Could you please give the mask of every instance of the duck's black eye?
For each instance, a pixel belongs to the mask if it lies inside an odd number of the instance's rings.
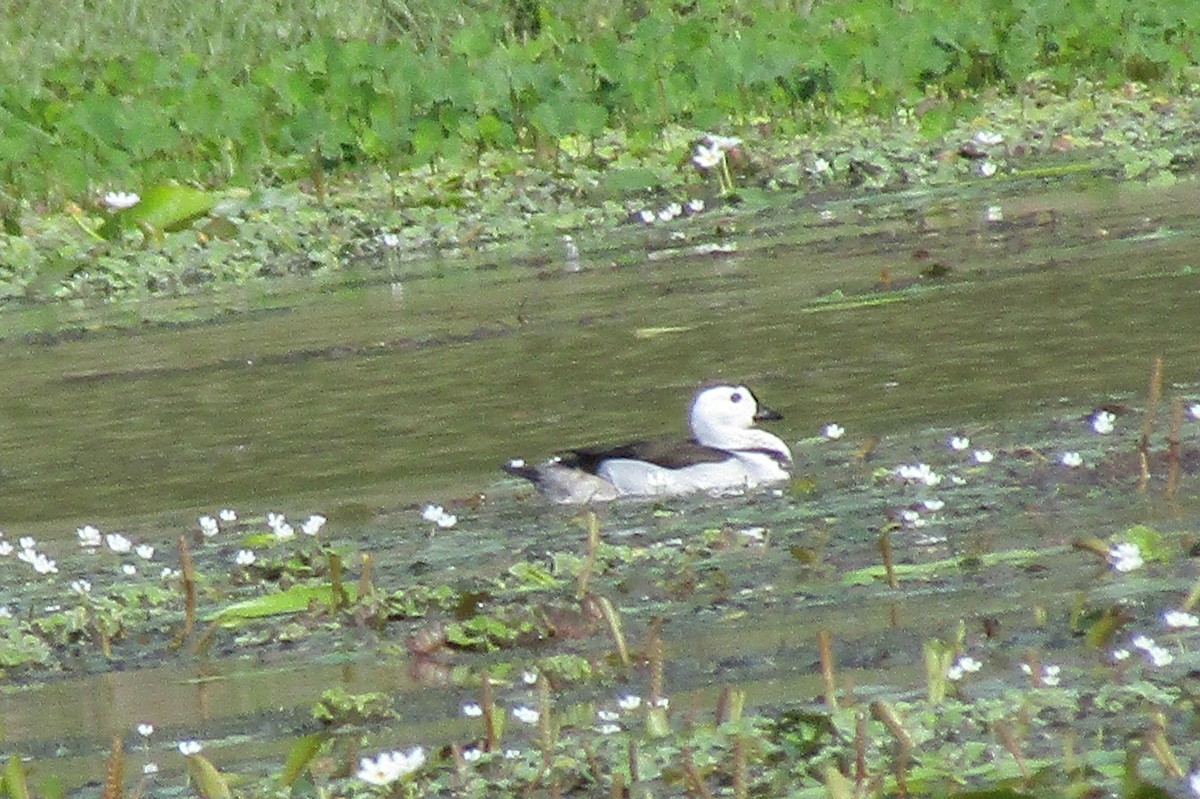
[[[736,403],[740,402],[744,397],[738,392],[734,392],[731,396],[731,402]]]

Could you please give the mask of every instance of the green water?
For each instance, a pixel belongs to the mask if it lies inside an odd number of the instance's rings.
[[[516,455],[535,458],[562,446],[681,428],[683,410],[695,384],[713,377],[745,380],[787,418],[777,427],[787,439],[807,437],[829,420],[880,433],[915,424],[953,424],[1023,412],[1049,400],[1141,390],[1153,354],[1166,356],[1169,380],[1192,380],[1200,345],[1191,322],[1200,317],[1200,272],[1193,274],[1195,183],[1169,191],[1124,187],[1078,193],[945,200],[903,196],[825,206],[834,219],[822,221],[814,209],[782,210],[741,221],[736,256],[691,255],[612,266],[645,246],[627,231],[618,249],[581,237],[587,269],[567,274],[557,264],[433,272],[352,286],[299,287],[260,297],[228,291],[214,305],[231,310],[210,324],[165,326],[137,322],[179,312],[169,303],[71,311],[10,313],[0,355],[7,388],[0,399],[0,460],[5,498],[0,524],[58,525],[67,534],[80,523],[169,510],[212,511],[218,507],[315,509],[353,500],[384,507],[497,490],[499,464]],[[949,267],[949,278],[921,281],[929,289],[888,304],[840,309],[818,301],[834,292],[867,301],[884,268],[899,286],[932,264]],[[111,319],[126,325],[45,344],[26,337],[32,328],[52,332],[71,313],[90,326]],[[694,222],[688,244],[713,241],[714,222]],[[984,207],[1001,206],[1005,222],[984,223]]]
[[[1019,630],[1034,621],[1029,609],[1093,580],[1098,570],[1065,547],[1078,531],[1101,535],[1155,515],[1191,519],[1195,496],[1164,509],[1149,500],[1092,506],[1087,483],[1038,494],[1044,473],[961,491],[954,543],[919,545],[910,531],[897,537],[903,561],[1011,547],[1047,547],[1055,553],[1036,574],[998,569],[983,583],[967,575],[935,588],[846,590],[835,571],[875,564],[878,529],[905,491],[872,479],[871,469],[945,453],[944,435],[958,428],[1008,447],[1036,444],[1053,458],[1062,413],[1082,414],[1099,402],[1143,397],[1153,356],[1163,355],[1171,392],[1195,390],[1200,290],[1194,217],[1200,187],[1190,182],[1168,191],[1129,187],[1050,193],[1024,186],[982,196],[913,194],[781,208],[737,219],[736,254],[702,256],[687,248],[716,240],[714,220],[689,223],[664,257],[662,236],[632,228],[580,240],[585,269],[568,272],[559,261],[411,266],[413,273],[341,275],[323,284],[226,291],[213,298],[104,307],[11,309],[3,320],[0,473],[4,488],[0,525],[10,540],[31,531],[67,552],[80,524],[121,525],[166,552],[199,512],[328,512],[334,538],[373,554],[380,588],[394,590],[422,579],[490,579],[510,562],[578,548],[579,528],[496,468],[511,456],[537,457],[565,445],[682,429],[683,410],[695,385],[714,376],[745,381],[786,418],[771,427],[796,447],[799,465],[821,488],[813,499],[683,503],[668,520],[636,505],[606,513],[605,535],[615,541],[694,536],[707,529],[766,524],[775,538],[763,554],[717,551],[708,567],[722,572],[724,595],[743,598],[710,615],[705,608],[642,601],[635,584],[617,599],[632,634],[665,615],[672,701],[707,706],[722,683],[743,685],[753,705],[819,694],[812,643],[818,627],[835,629],[842,670],[869,694],[875,683],[921,684],[920,640],[957,623],[965,607]],[[219,632],[211,656],[169,651],[139,656],[136,641],[120,643],[127,671],[99,673],[87,648],[79,674],[0,692],[5,738],[80,781],[97,775],[107,736],[151,719],[161,730],[147,759],[173,756],[165,741],[202,736],[222,763],[282,761],[291,737],[311,727],[310,707],[331,684],[407,696],[405,723],[388,729],[395,744],[463,739],[474,733],[457,708],[474,693],[411,662],[402,640],[348,629],[325,651],[239,648],[233,633]],[[481,493],[489,500],[455,529],[430,538],[412,503],[452,501]],[[850,443],[831,451],[812,440],[829,420],[848,427],[848,442],[884,437],[876,462],[855,466]],[[1187,589],[1191,576],[1159,577],[1136,588],[1147,603]],[[203,568],[226,572],[236,541],[213,543]],[[808,572],[791,554],[794,545],[821,550],[826,571]],[[572,647],[600,657],[610,644],[600,635]],[[367,507],[366,521],[338,524],[340,510]],[[1001,206],[1005,222],[983,222],[990,205]],[[12,582],[0,591],[0,605],[21,594]],[[944,278],[919,278],[932,264],[949,270]],[[1096,438],[1080,423],[1082,447]],[[892,290],[876,288],[886,270]]]

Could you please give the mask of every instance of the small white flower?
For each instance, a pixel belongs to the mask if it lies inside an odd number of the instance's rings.
[[[531,670],[527,670],[522,673],[522,681],[528,685],[533,685],[537,683],[538,679],[538,672]]]
[[[970,440],[967,436],[955,435],[948,440],[948,445],[951,450],[958,451],[964,451],[970,447]]]
[[[1137,569],[1144,565],[1144,561],[1141,555],[1138,545],[1133,543],[1119,543],[1111,546],[1108,553],[1108,559],[1111,566],[1116,572],[1129,572]]]
[[[295,530],[288,522],[281,522],[272,528],[274,534],[276,539],[281,541],[285,540],[289,540],[295,537]]]
[[[1190,416],[1194,419],[1200,420],[1200,402],[1195,402],[1188,405],[1188,412]]]
[[[900,479],[909,482],[921,483],[931,487],[938,485],[942,479],[941,475],[935,472],[926,463],[902,465],[892,472]]]
[[[736,532],[755,543],[763,543],[766,539],[766,528],[758,526],[740,529]]]
[[[672,202],[663,210],[668,214],[669,218],[673,219],[683,215],[684,211],[683,206],[677,202]]]
[[[618,705],[622,710],[629,711],[635,710],[641,706],[642,701],[640,697],[632,694],[628,694],[619,698],[617,701]]]
[[[100,531],[95,527],[89,524],[77,529],[76,533],[81,547],[98,548],[102,543],[102,537]]]
[[[111,551],[121,554],[130,552],[132,547],[132,543],[129,538],[119,533],[112,533],[104,536],[105,543]]]
[[[1163,613],[1163,621],[1166,626],[1175,629],[1192,628],[1200,626],[1200,618],[1193,614],[1184,611],[1176,610],[1168,610]]]
[[[693,214],[701,212],[705,209],[705,201],[700,198],[693,198],[687,201],[686,207],[687,211]]]
[[[517,749],[505,749],[502,756],[506,759],[517,759],[521,757],[521,751]]]
[[[831,423],[826,425],[822,429],[822,435],[829,440],[836,440],[842,438],[845,433],[845,428],[836,423]]]
[[[177,747],[180,753],[186,757],[197,754],[201,751],[203,747],[200,741],[196,740],[185,740],[178,742]]]
[[[1200,797],[1200,770],[1194,771],[1188,774],[1187,777],[1189,788],[1194,795]]]
[[[1047,665],[1043,667],[1042,681],[1047,686],[1053,687],[1060,685],[1061,673],[1061,668],[1056,665]]]
[[[169,567],[164,567],[160,574],[160,579],[165,580],[169,580],[178,578],[182,575],[180,571]]]
[[[991,205],[984,209],[983,219],[986,223],[995,223],[1002,222],[1004,218],[1002,207],[998,205]]]
[[[35,571],[39,574],[55,574],[59,572],[55,562],[43,554],[38,553],[33,561],[32,565]]]
[[[252,550],[246,549],[240,549],[235,556],[235,565],[246,567],[252,565],[256,562],[256,555]]]
[[[1094,431],[1099,434],[1106,434],[1110,433],[1115,429],[1116,415],[1108,411],[1100,410],[1093,414],[1091,418],[1091,425]]]
[[[143,775],[152,775],[158,773],[159,767],[156,762],[148,762],[143,765],[142,770]]]
[[[699,168],[705,170],[711,169],[719,165],[724,158],[724,153],[723,149],[714,145],[710,146],[702,143],[696,145],[692,159],[693,163]]]
[[[148,737],[152,735],[154,731],[154,725],[144,722],[136,725],[136,730],[138,734],[144,737]]]
[[[653,707],[666,709],[669,708],[670,703],[669,698],[665,696],[661,696],[653,701]]]
[[[301,529],[304,534],[310,536],[316,535],[323,527],[327,520],[325,516],[318,514],[311,514],[302,525]]]
[[[145,544],[137,545],[134,550],[136,555],[144,560],[152,560],[155,550],[153,546]]]
[[[973,456],[976,463],[981,464],[986,464],[991,463],[994,459],[994,454],[989,450],[981,449],[974,451]]]
[[[457,522],[457,516],[447,513],[441,505],[428,504],[424,508],[422,514],[422,518],[437,525],[442,528],[449,528],[455,526]]]
[[[924,508],[931,512],[936,512],[942,510],[946,504],[943,500],[935,499],[927,499],[923,501]]]
[[[1062,454],[1061,459],[1060,458],[1062,465],[1072,468],[1082,467],[1083,459],[1079,452],[1069,451]]]
[[[479,704],[471,702],[473,703],[466,703],[461,706],[461,712],[463,716],[474,718],[481,717],[483,714],[483,709]]]
[[[216,536],[219,532],[219,526],[217,520],[212,517],[207,515],[203,515],[198,518],[198,522],[203,536],[207,538]]]
[[[92,587],[89,581],[82,579],[71,581],[70,586],[71,590],[80,595],[86,595],[90,593]]]
[[[527,724],[534,724],[538,722],[540,718],[540,712],[527,706],[522,705],[512,708],[511,712],[514,717],[520,721]]]
[[[1110,655],[1114,662],[1121,662],[1127,660],[1131,654],[1128,649],[1119,648],[1112,651]]]
[[[227,509],[221,509],[218,513],[218,517],[220,521],[229,522],[235,522],[238,517],[235,510],[226,508]]]
[[[123,573],[127,576],[134,576],[137,572],[137,567],[133,564],[123,564],[121,568]]]
[[[613,722],[619,720],[619,714],[613,711],[605,710],[602,709],[597,711],[597,716],[600,721],[607,722]]]
[[[115,191],[104,194],[102,198],[103,204],[112,210],[123,210],[137,205],[140,201],[140,197],[137,193],[129,192]]]
[[[17,555],[17,559],[32,565],[39,555],[34,549],[28,548],[23,548]]]
[[[954,681],[960,680],[965,674],[978,672],[982,666],[981,662],[967,655],[963,655],[958,657],[954,663],[947,669],[947,679]]]
[[[831,165],[827,160],[818,156],[808,169],[809,173],[813,175],[822,175],[831,171]]]
[[[644,224],[652,224],[657,219],[655,214],[652,210],[644,209],[637,213],[638,219]]]
[[[989,178],[993,176],[997,173],[998,169],[997,165],[993,162],[989,160],[985,160],[980,163],[978,171],[982,177]]]
[[[18,539],[18,542],[21,548],[25,550],[32,550],[36,549],[36,542],[34,538],[30,536],[23,536]]]
[[[384,233],[379,238],[383,245],[390,248],[395,248],[399,246],[401,242],[401,238],[399,235],[392,233]]]
[[[465,763],[466,762],[473,762],[477,761],[481,758],[483,753],[481,749],[477,747],[470,747],[462,750],[461,755]]]
[[[1162,667],[1168,665],[1173,662],[1174,656],[1164,648],[1159,646],[1154,640],[1145,635],[1139,635],[1132,639],[1131,644],[1136,648],[1143,651],[1150,663],[1156,667]]]
[[[612,723],[607,723],[596,726],[596,731],[603,735],[610,735],[618,733],[622,729],[620,725]]]
[[[11,609],[7,606],[0,606],[0,618],[5,618],[12,619],[12,613]]]
[[[364,758],[360,759],[360,767],[357,773],[358,778],[372,785],[386,786],[417,771],[425,762],[426,757],[423,747],[414,747],[406,753],[401,751],[383,752],[376,759]]]
[[[972,138],[978,144],[982,146],[988,147],[997,145],[1003,142],[1003,135],[997,132],[982,130],[976,132]]]
[[[10,542],[6,541],[0,541],[0,557],[6,557],[11,554],[14,550],[13,546]]]

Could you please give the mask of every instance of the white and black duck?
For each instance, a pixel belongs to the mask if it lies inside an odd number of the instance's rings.
[[[548,499],[566,505],[628,497],[652,498],[701,492],[724,493],[785,481],[793,464],[790,449],[780,438],[755,426],[757,422],[781,419],[780,414],[760,404],[750,390],[743,385],[715,384],[698,390],[689,410],[691,440],[644,439],[617,445],[593,446],[567,450],[543,463],[532,466],[516,459],[505,466],[505,472],[531,480]]]

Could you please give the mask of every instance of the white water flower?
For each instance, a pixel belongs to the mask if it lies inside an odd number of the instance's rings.
[[[972,138],[978,144],[985,147],[998,145],[1003,142],[1003,135],[998,132],[985,130],[980,130],[975,133]]]
[[[133,207],[139,203],[141,198],[137,193],[118,191],[108,192],[102,196],[101,200],[103,204],[112,210],[122,210]]]
[[[994,455],[990,450],[980,449],[981,450],[974,450],[973,457],[976,463],[981,464],[986,464],[991,463],[994,459]]]
[[[13,545],[9,542],[0,540],[0,557],[6,557],[14,551]]]
[[[925,463],[907,464],[896,468],[892,474],[904,481],[920,483],[932,487],[940,484],[942,479],[941,475],[935,472]]]
[[[121,568],[123,573],[127,576],[135,576],[137,572],[137,567],[133,564],[123,564]]]
[[[1110,654],[1113,661],[1118,663],[1127,660],[1131,654],[1128,649],[1118,648],[1113,650]]]
[[[982,666],[981,662],[967,655],[960,655],[947,671],[947,679],[954,681],[960,680],[965,674],[978,672]]]
[[[154,731],[154,726],[146,721],[135,726],[138,734],[144,737],[148,737],[152,735]]]
[[[386,786],[417,771],[426,762],[426,756],[423,748],[418,746],[411,749],[407,752],[396,751],[380,753],[374,760],[367,758],[361,758],[357,777],[367,783],[378,786]]]
[[[1083,459],[1080,453],[1073,451],[1063,452],[1060,461],[1063,465],[1073,469],[1083,465]]]
[[[80,546],[90,548],[99,548],[102,544],[102,536],[99,529],[89,524],[77,529],[76,533]]]
[[[253,565],[256,561],[256,555],[252,550],[246,549],[240,549],[235,556],[235,561],[236,565],[246,567]]]
[[[477,718],[483,716],[483,708],[477,703],[470,702],[462,705],[460,709],[463,716],[473,718]]]
[[[1041,681],[1044,686],[1051,687],[1055,687],[1059,685],[1061,681],[1061,669],[1058,665],[1044,665],[1041,670]],[[1027,675],[1032,675],[1032,668],[1026,663],[1021,663],[1021,671]]]
[[[178,578],[182,575],[179,570],[168,567],[164,567],[160,574],[160,579],[165,580],[169,580]]]
[[[11,609],[7,606],[0,606],[0,618],[5,618],[12,619],[12,613]]]
[[[597,732],[603,735],[610,735],[618,733],[622,729],[620,725],[612,723],[600,724],[595,728]]]
[[[700,198],[693,198],[687,201],[686,207],[687,211],[692,214],[699,213],[705,209],[705,201]]]
[[[1108,559],[1111,566],[1115,571],[1123,573],[1133,571],[1143,566],[1144,562],[1137,544],[1125,542],[1112,545],[1108,553]]]
[[[615,722],[620,718],[619,714],[613,711],[601,709],[597,711],[597,716],[600,721],[607,722]]]
[[[424,508],[422,514],[422,518],[437,525],[442,528],[450,528],[456,525],[458,520],[456,515],[447,513],[441,505],[428,504]]]
[[[637,213],[638,219],[644,224],[652,224],[656,219],[656,214],[651,210],[647,209],[643,209]]]
[[[826,425],[822,429],[822,435],[829,440],[836,440],[842,438],[845,433],[845,428],[836,423],[831,423]]]
[[[327,520],[325,516],[318,514],[311,514],[301,526],[301,530],[305,535],[314,536],[323,528]]]
[[[1143,652],[1150,663],[1156,667],[1162,667],[1171,664],[1174,660],[1174,656],[1167,650],[1159,645],[1152,639],[1145,635],[1138,635],[1131,640],[1132,645]]]
[[[475,747],[469,747],[461,750],[461,755],[464,762],[474,762],[480,760],[483,753],[482,749]]]
[[[1002,222],[1004,219],[1003,210],[1001,206],[997,205],[990,205],[985,208],[983,215],[984,222],[995,223]]]
[[[531,670],[525,670],[522,674],[522,681],[528,685],[533,685],[537,683],[538,679],[538,672]]]
[[[203,515],[198,518],[198,522],[203,536],[207,538],[216,536],[219,532],[219,526],[217,520],[212,517],[207,515]]]
[[[238,517],[234,509],[225,508],[220,510],[218,513],[218,517],[220,521],[229,522],[236,522]]]
[[[30,536],[23,536],[18,539],[18,542],[21,548],[25,550],[32,550],[36,549],[36,542],[34,538]]]
[[[383,245],[389,248],[397,248],[401,243],[401,237],[394,233],[385,233],[380,235],[379,239]]]
[[[90,582],[84,579],[79,579],[71,582],[70,587],[72,591],[82,596],[90,593],[92,587]]]
[[[132,543],[129,538],[119,533],[111,533],[104,536],[105,542],[109,549],[115,553],[122,554],[130,552],[132,548]]]
[[[155,552],[155,548],[153,546],[146,544],[142,544],[135,547],[134,551],[136,555],[144,560],[151,560]]]
[[[1188,407],[1188,412],[1190,416],[1194,419],[1200,420],[1200,402],[1193,402]]]
[[[989,178],[995,175],[998,170],[998,166],[993,162],[989,160],[985,160],[980,163],[978,170],[981,177]]]
[[[142,770],[143,775],[152,775],[158,773],[159,767],[156,762],[148,762],[143,765]]]
[[[928,511],[935,512],[942,510],[945,505],[945,501],[938,499],[927,499],[922,502],[924,506]]]
[[[515,707],[510,711],[514,717],[520,721],[527,724],[534,724],[538,722],[540,718],[540,714],[538,710],[522,705]]]
[[[636,695],[629,694],[619,698],[617,701],[618,705],[622,710],[629,711],[635,710],[640,707],[642,702],[641,698]]]
[[[724,159],[725,154],[723,149],[714,145],[708,145],[701,143],[696,145],[692,158],[693,163],[699,168],[706,170],[711,169],[719,165]]]
[[[36,572],[41,575],[58,573],[58,569],[54,560],[41,553],[37,553],[31,564]]]
[[[177,747],[180,753],[186,757],[197,754],[202,750],[203,746],[201,742],[197,740],[185,740],[178,742]]]
[[[1200,797],[1200,770],[1191,772],[1187,775],[1188,785],[1193,795]]]
[[[1090,421],[1092,427],[1095,432],[1099,434],[1107,434],[1112,432],[1115,428],[1115,422],[1116,418],[1115,414],[1104,410],[1100,410],[1093,414]]]
[[[1200,618],[1193,614],[1179,610],[1168,610],[1163,613],[1163,623],[1170,628],[1177,629],[1192,628],[1200,626]]]
[[[951,450],[958,451],[964,451],[970,447],[970,440],[967,436],[955,435],[949,438],[948,445]]]

